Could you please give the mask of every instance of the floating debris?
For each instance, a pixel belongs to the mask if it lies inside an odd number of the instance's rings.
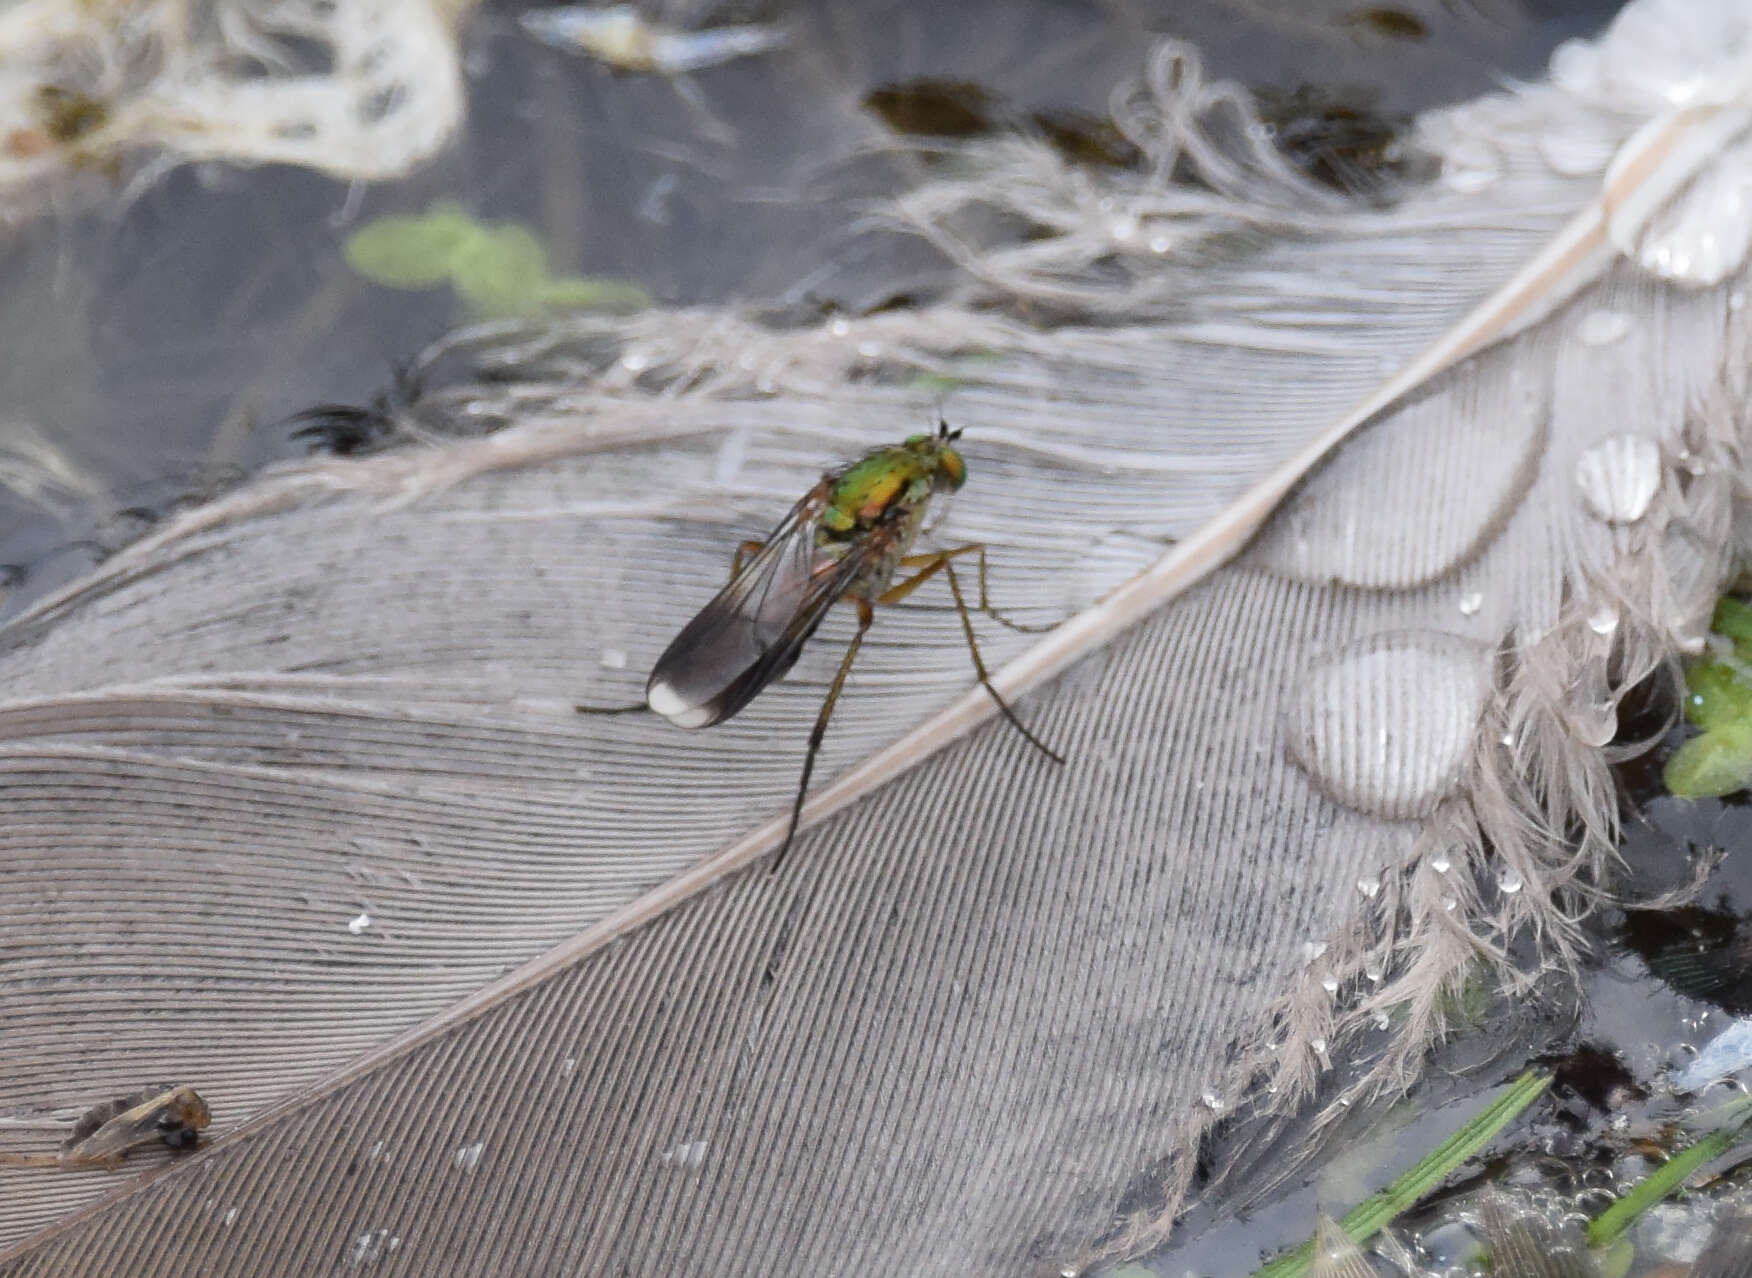
[[[1710,1003],[1734,1016],[1752,1015],[1752,929],[1745,929],[1734,913],[1690,904],[1663,910],[1637,910],[1629,913],[1619,932],[1621,943],[1642,958],[1650,973],[1687,998]]]
[[[1338,1223],[1324,1212],[1317,1217],[1313,1259],[1308,1271],[1308,1278],[1375,1278],[1376,1271],[1358,1246]]]
[[[960,141],[1003,133],[1037,136],[1049,142],[1062,158],[1088,167],[1110,169],[1138,169],[1144,164],[1144,153],[1110,118],[1068,109],[1026,111],[1010,108],[984,87],[970,81],[922,78],[885,85],[869,92],[861,103],[891,130],[903,136]]]
[[[1752,1019],[1743,1019],[1734,1022],[1702,1048],[1686,1069],[1675,1074],[1672,1081],[1676,1088],[1683,1091],[1697,1091],[1720,1079],[1732,1076],[1752,1065]]]
[[[126,1096],[95,1105],[78,1118],[58,1154],[0,1154],[0,1165],[76,1168],[103,1167],[114,1171],[129,1152],[160,1142],[177,1152],[192,1149],[198,1144],[200,1131],[210,1123],[210,1108],[192,1087],[158,1084]]]
[[[546,248],[532,231],[519,223],[480,223],[453,200],[438,200],[422,215],[387,215],[373,220],[348,237],[344,257],[353,271],[387,288],[420,291],[451,285],[478,318],[503,318],[562,310],[590,310],[624,313],[645,309],[653,299],[638,285],[619,280],[551,274]]]
[[[603,8],[576,6],[524,11],[519,22],[532,36],[552,46],[584,52],[619,70],[675,75],[773,51],[785,43],[789,35],[783,27],[747,24],[697,31],[684,31],[648,22],[639,9],[631,5],[616,5]]]
[[[1704,1250],[1697,1258],[1691,1271],[1690,1278],[1752,1278],[1752,1212],[1742,1210],[1719,1220]]]
[[[1287,92],[1267,87],[1255,90],[1255,110],[1279,153],[1304,174],[1325,186],[1347,194],[1366,196],[1377,194],[1393,184],[1423,177],[1435,164],[1406,142],[1412,123],[1409,117],[1384,112],[1376,105],[1373,90],[1304,85]]]
[[[1386,7],[1366,7],[1350,11],[1340,17],[1340,22],[1354,31],[1390,41],[1419,42],[1426,40],[1430,34],[1427,24],[1415,14],[1405,10]]]
[[[891,131],[908,136],[963,139],[989,135],[1013,124],[988,90],[970,81],[923,78],[881,86],[865,95],[862,106],[876,114]]]
[[[1597,1271],[1587,1255],[1585,1242],[1578,1238],[1565,1238],[1544,1218],[1533,1212],[1523,1210],[1499,1193],[1490,1193],[1480,1205],[1480,1221],[1489,1253],[1492,1273],[1502,1278],[1597,1278]]]

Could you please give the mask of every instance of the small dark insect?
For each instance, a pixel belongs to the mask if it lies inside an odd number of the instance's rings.
[[[289,437],[309,442],[313,452],[327,452],[342,456],[349,456],[369,451],[390,439],[397,432],[396,415],[420,396],[420,380],[409,365],[393,365],[391,387],[374,395],[367,405],[323,404],[298,412],[288,419],[285,424],[296,427]]]
[[[161,1141],[175,1151],[191,1150],[198,1144],[200,1132],[211,1122],[208,1106],[195,1090],[187,1086],[155,1085],[133,1094],[93,1106],[77,1120],[58,1154],[0,1154],[0,1166],[103,1167],[114,1171],[129,1152]]]
[[[940,422],[937,433],[914,435],[901,444],[879,448],[822,478],[791,510],[764,542],[746,542],[738,549],[729,583],[680,632],[654,666],[647,685],[647,705],[682,728],[702,728],[728,720],[791,668],[835,601],[848,600],[858,609],[858,625],[812,729],[787,832],[773,863],[778,866],[795,836],[814,763],[835,703],[873,617],[874,604],[895,604],[940,572],[949,584],[978,678],[1008,721],[1033,745],[1056,763],[1064,760],[1023,726],[989,681],[952,561],[971,554],[978,557],[981,611],[1013,629],[1026,630],[1002,617],[987,600],[985,546],[976,543],[915,555],[909,554],[934,494],[961,488],[966,466],[954,443],[961,433]],[[891,585],[898,569],[914,574]]]

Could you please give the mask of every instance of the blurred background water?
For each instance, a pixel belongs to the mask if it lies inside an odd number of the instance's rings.
[[[629,71],[536,40],[517,20],[528,4],[493,2],[475,13],[464,28],[469,102],[465,127],[437,159],[403,181],[353,185],[287,165],[188,164],[140,183],[118,174],[98,199],[0,229],[0,480],[0,560],[7,612],[76,575],[178,502],[202,499],[266,462],[307,450],[287,418],[314,403],[363,400],[389,382],[390,367],[470,315],[450,290],[394,291],[359,276],[342,256],[347,237],[382,214],[420,214],[434,199],[453,198],[480,221],[522,223],[541,239],[555,271],[632,282],[667,306],[745,299],[810,310],[861,311],[931,295],[949,268],[922,242],[872,225],[883,196],[915,184],[921,160],[889,146],[889,123],[922,134],[1022,127],[1060,129],[1072,147],[1096,139],[1112,87],[1138,72],[1154,38],[1179,35],[1203,50],[1213,74],[1242,80],[1280,105],[1285,144],[1312,165],[1366,170],[1346,158],[1386,144],[1412,112],[1538,74],[1558,41],[1598,30],[1618,6],[1605,0],[1420,0],[1388,5],[1280,0],[985,0],[949,5],[822,0],[778,6],[672,5],[654,16],[688,28],[752,19],[784,26],[783,48],[677,76]]]

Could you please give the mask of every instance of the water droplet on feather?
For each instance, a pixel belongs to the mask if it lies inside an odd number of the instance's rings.
[[[1369,638],[1341,649],[1309,670],[1292,705],[1288,736],[1292,756],[1329,796],[1352,807],[1389,819],[1403,819],[1426,814],[1452,788],[1466,760],[1489,690],[1489,668],[1481,647],[1441,632],[1405,632]]]
[[[1626,434],[1613,437],[1587,450],[1578,461],[1575,476],[1585,506],[1596,517],[1608,523],[1621,524],[1633,523],[1644,515],[1660,486],[1662,470],[1659,448],[1654,441],[1646,437]]]

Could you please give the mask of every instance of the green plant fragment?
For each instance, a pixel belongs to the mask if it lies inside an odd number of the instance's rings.
[[[1752,674],[1736,663],[1718,660],[1704,660],[1691,665],[1685,676],[1687,690],[1685,709],[1688,720],[1700,728],[1709,729],[1752,717]]]
[[[481,227],[476,238],[463,246],[453,260],[451,277],[454,287],[474,314],[482,318],[499,318],[531,313],[543,309],[539,293],[549,281],[547,253],[539,239],[524,226],[507,223]]]
[[[1724,596],[1718,603],[1712,621],[1713,630],[1740,643],[1752,644],[1752,605],[1731,596]]]
[[[1510,1084],[1500,1095],[1400,1177],[1346,1215],[1340,1223],[1346,1235],[1361,1244],[1435,1188],[1468,1159],[1484,1148],[1497,1134],[1548,1087],[1551,1075],[1537,1071],[1527,1071]],[[1307,1272],[1313,1258],[1314,1244],[1312,1240],[1256,1270],[1252,1278],[1299,1278]]]
[[[1590,1247],[1601,1248],[1616,1242],[1638,1217],[1681,1187],[1685,1181],[1703,1166],[1726,1153],[1745,1136],[1752,1122],[1743,1122],[1734,1126],[1718,1129],[1677,1153],[1634,1187],[1630,1192],[1607,1208],[1589,1224],[1587,1236]]]
[[[1667,760],[1664,770],[1664,780],[1670,792],[1676,796],[1689,798],[1716,797],[1733,793],[1752,783],[1752,717],[1722,722],[1681,745]]]
[[[483,229],[457,203],[439,200],[423,215],[393,215],[376,218],[349,236],[342,251],[348,266],[361,276],[383,286],[401,289],[431,289],[449,282],[456,262],[484,235]]]
[[[563,276],[545,281],[538,292],[537,300],[543,308],[554,310],[583,309],[621,314],[633,313],[653,305],[653,299],[646,290],[634,283],[601,277]]]

